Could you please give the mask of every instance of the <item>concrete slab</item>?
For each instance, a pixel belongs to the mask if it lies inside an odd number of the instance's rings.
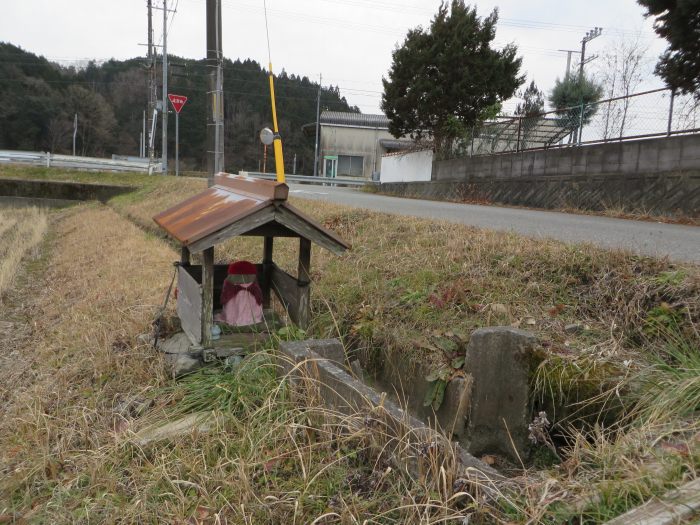
[[[353,419],[374,429],[371,434],[374,448],[390,455],[398,466],[414,475],[420,475],[427,467],[426,447],[459,461],[458,468],[460,475],[472,479],[495,480],[504,478],[498,472],[453,443],[388,399],[386,393],[381,393],[353,377],[340,367],[309,349],[309,345],[281,343],[277,363],[280,376],[288,382],[293,392],[304,397],[314,396],[325,405],[349,416],[365,415]]]
[[[674,525],[687,522],[691,519],[700,517],[700,479],[696,479],[675,490],[668,493],[661,498],[655,498],[640,506],[606,523],[606,525]]]
[[[534,334],[510,327],[494,327],[474,330],[467,347],[465,369],[473,378],[471,393],[471,408],[465,434],[467,448],[470,453],[477,455],[490,452],[500,452],[516,459],[526,451],[528,444],[528,426],[530,422],[529,379],[535,363],[534,350],[537,340]]]
[[[207,411],[190,414],[176,420],[163,423],[157,423],[146,427],[137,432],[135,437],[138,444],[141,446],[157,441],[179,437],[190,434],[194,432],[207,432],[212,429],[215,422],[214,413]]]

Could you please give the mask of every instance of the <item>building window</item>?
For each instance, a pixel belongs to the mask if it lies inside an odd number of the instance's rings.
[[[338,155],[337,176],[349,176],[362,177],[364,174],[363,165],[364,157],[360,156]]]

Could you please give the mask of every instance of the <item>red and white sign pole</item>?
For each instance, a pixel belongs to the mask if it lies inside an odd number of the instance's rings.
[[[186,96],[179,95],[173,94],[168,94],[168,97],[176,113],[176,176],[179,176],[179,116],[180,112],[187,101],[188,100]]]

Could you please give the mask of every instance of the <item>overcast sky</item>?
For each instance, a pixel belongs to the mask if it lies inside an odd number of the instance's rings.
[[[323,84],[338,85],[348,101],[367,113],[379,112],[381,81],[391,62],[391,52],[403,39],[408,29],[420,25],[427,26],[439,4],[438,0],[267,0],[274,70],[316,77],[323,73]],[[595,25],[604,28],[604,35],[589,44],[590,53],[600,54],[617,40],[641,37],[641,45],[649,47],[648,74],[643,89],[659,87],[663,84],[651,72],[657,57],[666,46],[653,33],[651,20],[644,19],[642,8],[633,0],[473,0],[480,15],[487,15],[495,6],[500,9],[500,17],[496,41],[499,46],[512,41],[518,46],[528,80],[534,79],[541,89],[549,92],[557,76],[563,76],[567,56],[558,49],[579,49],[582,36]],[[0,17],[0,41],[8,41],[27,50],[64,63],[78,63],[87,59],[129,58],[144,55],[147,36],[146,0],[2,0],[3,11]],[[223,0],[223,51],[227,58],[251,58],[267,64],[263,0]],[[168,0],[168,6],[178,9],[169,19],[168,48],[171,53],[192,58],[202,58],[205,54],[205,0]],[[155,11],[156,42],[161,39],[162,11]],[[588,65],[592,73],[603,62],[599,60]],[[155,5],[162,5],[163,0],[153,0]],[[513,101],[504,108],[512,111]]]

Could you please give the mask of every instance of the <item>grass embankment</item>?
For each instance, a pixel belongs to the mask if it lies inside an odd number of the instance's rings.
[[[52,349],[33,364],[48,381],[57,363],[64,362],[57,376],[77,370],[60,394],[49,394],[47,385],[12,403],[8,420],[22,423],[2,437],[13,455],[9,460],[11,507],[26,512],[35,502],[37,515],[70,522],[72,518],[124,516],[124,521],[171,519],[222,512],[232,522],[309,522],[326,512],[335,512],[325,523],[351,523],[371,515],[386,523],[436,521],[448,511],[480,512],[491,520],[540,521],[578,517],[581,522],[598,523],[698,473],[700,438],[697,414],[699,390],[698,327],[700,276],[698,268],[584,246],[534,240],[459,226],[301,201],[297,204],[353,243],[353,250],[340,258],[315,249],[312,261],[314,335],[341,335],[368,365],[378,368],[391,359],[409,359],[433,366],[441,361],[441,353],[430,346],[427,335],[509,323],[538,333],[545,359],[533,383],[542,402],[568,407],[563,413],[548,414],[560,424],[557,451],[562,462],[538,453],[538,467],[509,499],[460,508],[450,490],[436,491],[430,480],[409,480],[395,473],[382,478],[385,467],[367,457],[360,434],[337,442],[323,430],[329,415],[288,406],[265,373],[242,387],[240,376],[198,375],[159,397],[153,414],[171,405],[203,408],[213,404],[246,423],[228,422],[213,434],[141,450],[126,438],[135,414],[120,415],[115,422],[112,409],[126,394],[144,398],[164,381],[149,350],[135,344],[135,334],[146,330],[176,254],[154,236],[143,234],[109,211],[89,209],[57,223],[57,234],[69,240],[63,263],[50,274],[51,279],[70,274],[68,262],[75,254],[91,254],[81,267],[90,286],[66,286],[65,277],[42,304],[79,302],[84,314],[74,318],[69,310],[53,314],[60,336],[43,324],[24,345]],[[155,234],[151,215],[203,188],[204,181],[151,178],[138,192],[112,199],[113,208]],[[238,239],[217,252],[217,259],[259,258],[263,247],[255,239]],[[620,424],[611,427],[575,421],[577,414],[602,414],[607,406]],[[285,267],[295,268],[294,242],[280,241],[275,253]],[[112,264],[112,247],[133,238],[127,253],[132,263]],[[114,237],[114,242],[91,248],[98,231]],[[77,245],[83,223],[95,231]],[[304,428],[311,429],[306,447],[300,446]],[[134,324],[122,324],[124,312],[133,314]],[[115,352],[112,339],[121,329],[122,338]],[[121,281],[132,282],[129,294],[121,291]],[[94,305],[100,292],[112,301]],[[53,455],[62,463],[51,468]]]
[[[35,254],[37,247],[46,232],[48,223],[46,212],[35,208],[9,208],[0,210],[0,304],[2,300],[2,295],[12,284],[20,263],[25,256]]]
[[[370,517],[374,523],[414,523],[427,516],[430,523],[457,513],[454,494],[451,478],[433,475],[417,481],[391,467],[381,454],[373,454],[366,444],[378,430],[368,425],[363,415],[352,419],[321,409],[318,400],[299,405],[290,401],[276,380],[265,352],[249,359],[238,372],[209,370],[176,384],[165,379],[160,358],[150,347],[138,343],[137,335],[147,331],[168,280],[169,262],[176,255],[166,244],[140,230],[108,208],[82,206],[56,215],[44,258],[31,264],[1,312],[16,328],[3,337],[2,419],[7,423],[0,430],[0,515],[4,519],[41,523],[106,522],[281,523],[356,523]],[[217,427],[208,433],[140,446],[133,431],[155,420],[202,409],[217,411]]]

